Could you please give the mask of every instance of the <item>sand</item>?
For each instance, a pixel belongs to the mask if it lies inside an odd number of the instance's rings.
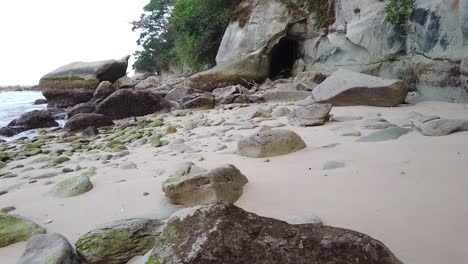
[[[467,263],[468,257],[468,132],[461,132],[442,137],[426,137],[417,131],[413,131],[397,140],[371,143],[358,143],[355,137],[340,137],[332,129],[341,126],[353,126],[366,135],[374,131],[361,129],[362,120],[341,122],[331,122],[319,127],[303,128],[284,126],[300,134],[308,148],[292,154],[266,159],[243,158],[235,154],[236,141],[221,142],[225,135],[234,134],[233,138],[253,134],[258,128],[243,130],[234,129],[211,136],[213,132],[220,131],[228,126],[204,127],[191,130],[192,136],[178,132],[169,138],[185,138],[187,145],[203,151],[196,153],[175,154],[168,146],[158,149],[147,146],[130,149],[131,154],[117,161],[119,163],[129,160],[137,164],[138,169],[122,170],[112,166],[86,160],[80,162],[75,158],[64,166],[73,167],[79,164],[84,167],[97,166],[97,174],[91,178],[95,187],[92,191],[76,197],[62,199],[50,197],[46,194],[54,185],[43,185],[46,180],[24,185],[0,197],[0,207],[17,206],[16,212],[40,224],[49,219],[53,219],[52,223],[44,225],[50,233],[56,232],[65,236],[73,243],[82,235],[98,224],[125,218],[147,216],[163,218],[179,208],[169,203],[161,189],[161,184],[180,162],[189,160],[204,168],[212,168],[228,163],[235,165],[249,180],[240,199],[235,203],[242,208],[267,217],[282,218],[289,216],[305,217],[316,214],[327,225],[352,229],[369,235],[381,241],[389,247],[402,262],[416,264]],[[390,121],[398,121],[412,111],[449,118],[468,118],[468,105],[437,102],[424,102],[414,105],[391,108],[359,107],[334,107],[332,113],[335,117],[364,116],[368,113],[379,112]],[[15,263],[24,249],[25,242],[0,249],[1,264]],[[238,110],[227,110],[221,113],[213,110],[204,113],[211,119],[243,117]],[[21,178],[37,172],[25,172],[17,178],[0,180],[0,188],[27,181]],[[333,170],[322,170],[323,165],[328,161],[343,161],[346,167]],[[189,117],[166,117],[165,123],[184,124]],[[287,125],[287,119],[283,117],[278,119],[262,121],[261,125],[280,123]],[[80,174],[75,172],[50,179],[55,182]],[[218,143],[227,145],[227,149],[217,152],[213,151]],[[27,159],[10,165],[27,164]]]

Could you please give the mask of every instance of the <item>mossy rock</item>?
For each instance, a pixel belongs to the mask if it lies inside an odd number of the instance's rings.
[[[87,263],[98,263],[115,264],[126,263],[135,256],[142,255],[148,252],[153,246],[159,234],[159,228],[162,224],[161,221],[152,219],[130,219],[128,220],[120,220],[115,222],[100,226],[90,232],[79,238],[76,244],[77,250]]]
[[[28,156],[35,156],[41,153],[42,153],[42,149],[38,148],[33,149],[29,150],[26,154]]]
[[[61,164],[65,162],[70,161],[70,158],[63,156],[56,158],[53,160],[52,159],[52,164],[59,165],[57,164]]]
[[[174,126],[167,126],[165,130],[165,133],[168,134],[172,134],[177,132],[177,128]]]
[[[90,180],[88,176],[78,176],[63,181],[59,183],[48,193],[56,197],[64,198],[69,197],[76,196],[85,193],[89,191],[94,187]]]
[[[5,247],[18,242],[25,241],[29,240],[29,238],[36,234],[43,234],[47,231],[42,227],[31,221],[25,218],[15,215],[8,215],[0,212],[0,248]]]
[[[106,145],[106,150],[115,151],[113,152],[118,151],[127,150],[127,149],[123,144],[122,142],[117,140],[115,140],[108,142]]]
[[[147,125],[152,128],[159,127],[163,126],[164,124],[163,120],[159,119],[157,120],[156,120],[152,122],[149,124]]]

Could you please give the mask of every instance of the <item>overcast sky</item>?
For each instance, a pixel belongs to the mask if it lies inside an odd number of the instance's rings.
[[[137,50],[136,41],[138,34],[132,32],[129,22],[139,18],[143,8],[150,0],[2,0],[0,8],[0,85],[20,84],[25,85],[38,83],[40,77],[62,65],[77,61],[92,61],[110,59],[118,59]]]

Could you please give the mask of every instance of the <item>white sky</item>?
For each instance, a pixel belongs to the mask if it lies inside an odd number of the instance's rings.
[[[134,52],[137,48],[136,41],[139,35],[131,31],[130,21],[138,19],[144,7],[150,0],[1,0],[0,9],[0,85],[8,85],[19,84],[23,85],[37,84],[41,76],[65,64],[76,61],[92,61],[110,59],[118,59]],[[127,71],[131,70],[132,60]]]

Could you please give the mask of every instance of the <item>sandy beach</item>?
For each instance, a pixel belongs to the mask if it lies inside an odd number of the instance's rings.
[[[305,128],[289,126],[286,118],[254,118],[255,124],[276,126],[280,123],[299,134],[307,144],[307,148],[291,154],[265,159],[244,158],[235,154],[238,138],[255,133],[259,128],[239,130],[235,122],[244,121],[246,108],[242,109],[197,111],[182,117],[164,115],[164,124],[179,127],[179,132],[167,136],[167,140],[184,139],[185,145],[195,150],[182,153],[171,150],[171,145],[157,148],[146,145],[139,147],[129,147],[130,155],[106,164],[92,159],[95,154],[77,153],[61,166],[73,168],[79,165],[84,168],[97,167],[96,174],[90,178],[95,188],[84,194],[70,198],[54,198],[47,194],[54,184],[44,185],[47,181],[57,182],[83,173],[78,171],[28,183],[28,177],[57,170],[57,168],[39,169],[40,165],[30,163],[39,156],[12,163],[2,170],[16,173],[19,177],[0,180],[0,189],[22,184],[0,197],[0,208],[14,205],[17,209],[13,213],[22,215],[45,227],[49,233],[57,232],[69,239],[72,244],[82,235],[91,230],[97,225],[116,220],[143,216],[163,219],[181,207],[171,205],[160,186],[181,161],[192,161],[197,165],[209,169],[225,164],[234,164],[249,180],[240,199],[236,203],[239,207],[263,216],[277,218],[318,216],[325,225],[347,228],[370,235],[386,244],[402,262],[418,264],[463,263],[468,259],[468,206],[466,202],[468,198],[468,132],[461,132],[441,137],[428,137],[415,130],[397,140],[369,143],[356,142],[357,137],[341,137],[333,129],[339,126],[353,126],[366,136],[375,130],[361,129],[362,120],[330,122],[322,126]],[[468,117],[468,105],[437,102],[423,102],[416,105],[408,105],[392,108],[383,108],[359,106],[347,107],[334,107],[331,113],[335,119],[355,119],[350,117],[364,117],[369,113],[379,113],[391,123],[397,123],[412,111],[455,119]],[[26,243],[22,242],[0,249],[1,264],[15,263],[22,253]],[[185,131],[182,127],[201,114],[212,121],[227,120],[216,126],[203,126]],[[322,170],[327,161],[342,161],[346,167],[332,170]],[[137,166],[132,169],[121,169],[118,165],[130,161]],[[20,164],[35,170],[19,173],[22,168],[11,169]],[[223,149],[219,145],[228,147]]]

